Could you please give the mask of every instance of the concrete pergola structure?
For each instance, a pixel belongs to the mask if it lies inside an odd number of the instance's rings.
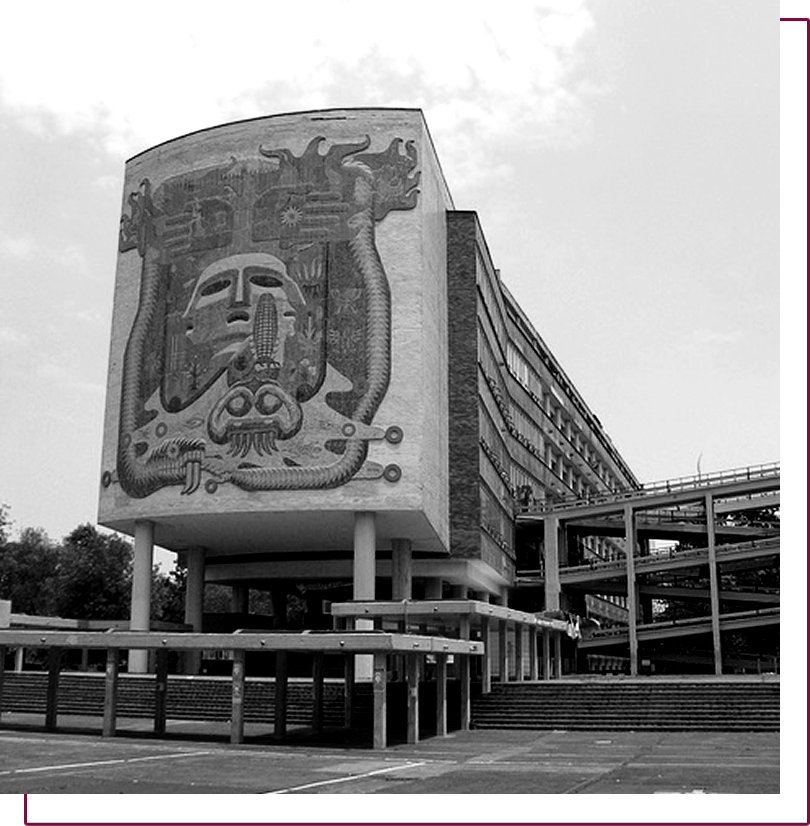
[[[580,567],[566,575],[562,554],[568,543],[568,531],[584,520],[620,515],[624,524],[625,552],[620,564],[625,573],[628,615],[626,634],[629,650],[631,676],[638,676],[639,610],[639,586],[636,574],[692,566],[698,561],[708,565],[711,613],[707,619],[711,627],[715,675],[722,675],[721,618],[718,560],[743,558],[779,552],[779,537],[756,542],[738,543],[719,550],[716,534],[716,518],[724,514],[748,509],[779,506],[780,464],[774,463],[651,484],[641,489],[551,504],[534,511],[527,510],[517,518],[525,526],[542,526],[543,538],[545,600],[547,609],[559,609],[563,580],[566,576],[599,579],[615,562]],[[658,509],[679,508],[696,504],[703,510],[707,547],[665,557],[639,556],[638,522],[640,514]],[[771,622],[775,613],[771,611],[768,616]]]
[[[491,634],[497,630],[498,638],[498,672],[501,682],[509,682],[509,668],[507,644],[510,628],[513,632],[515,651],[515,681],[523,681],[525,677],[524,663],[528,652],[529,680],[550,679],[552,675],[551,638],[555,639],[553,673],[561,677],[561,650],[559,639],[569,631],[569,624],[562,620],[547,618],[503,606],[475,600],[413,600],[403,599],[390,601],[357,601],[332,604],[331,609],[337,627],[344,627],[351,621],[364,620],[373,622],[375,627],[384,628],[386,623],[395,623],[399,631],[407,633],[410,626],[416,625],[421,632],[437,631],[452,634],[463,640],[471,640],[474,631],[479,631],[484,648],[482,663],[482,693],[490,693],[493,673]],[[460,674],[462,689],[462,710],[469,709],[469,683],[469,660],[462,660]],[[538,643],[540,633],[543,641],[542,673],[538,656]]]
[[[354,680],[354,659],[356,655],[371,655],[373,659],[373,687],[374,709],[373,742],[375,750],[387,747],[387,693],[388,657],[395,653],[407,655],[409,687],[417,689],[421,662],[429,653],[436,658],[437,670],[436,730],[439,737],[447,734],[447,659],[449,655],[459,656],[464,662],[471,656],[482,656],[484,648],[481,642],[381,632],[249,633],[220,634],[131,632],[76,632],[0,631],[0,703],[6,650],[9,646],[48,649],[48,679],[45,727],[56,731],[60,662],[63,649],[106,649],[105,693],[102,735],[109,738],[115,735],[120,650],[156,652],[155,703],[154,729],[156,734],[165,734],[168,651],[231,650],[233,659],[232,688],[231,743],[238,744],[244,741],[245,699],[245,652],[274,652],[277,657],[274,725],[276,736],[285,736],[287,701],[287,655],[292,652],[312,654],[313,683],[313,728],[319,732],[323,727],[324,657],[327,653],[345,655],[345,723],[350,726],[352,687]],[[408,743],[416,743],[419,737],[419,708],[418,691],[411,690],[407,699]]]

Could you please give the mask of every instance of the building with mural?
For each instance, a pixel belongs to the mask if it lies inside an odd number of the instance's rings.
[[[231,586],[234,612],[244,625],[250,589],[269,591],[280,604],[292,588],[305,595],[308,628],[329,628],[328,603],[348,600],[473,599],[535,611],[569,611],[627,622],[628,589],[593,586],[585,595],[559,588],[558,564],[609,563],[625,557],[620,531],[583,531],[549,563],[549,543],[526,515],[558,504],[640,491],[641,485],[548,347],[501,280],[475,212],[456,211],[421,111],[404,108],[301,112],[226,124],[165,142],[128,161],[121,218],[99,508],[99,523],[135,537],[132,629],[149,629],[149,582],[155,544],[184,555],[188,567],[187,622],[201,631],[204,583]]]

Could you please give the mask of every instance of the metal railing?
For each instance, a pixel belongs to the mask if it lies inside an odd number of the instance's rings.
[[[671,550],[667,553],[657,553],[646,556],[633,555],[636,569],[652,566],[671,561],[675,562],[694,558],[698,559],[708,555],[708,547],[693,549]],[[715,546],[718,559],[733,554],[748,550],[772,550],[779,553],[779,541],[777,537],[768,538]],[[561,566],[559,570],[561,575],[592,571],[596,572],[614,570],[623,570],[626,566],[626,558],[623,557],[615,560],[605,561],[598,561],[594,560],[586,564],[574,566]],[[541,572],[527,571],[520,571],[519,575],[524,576]]]
[[[604,493],[583,497],[567,497],[560,501],[541,505],[533,509],[524,508],[520,511],[525,514],[533,513],[541,514],[564,510],[579,505],[597,505],[614,503],[666,493],[678,493],[701,489],[723,484],[772,479],[780,476],[780,463],[776,462],[710,473],[681,477],[644,484],[640,489],[631,489],[610,493]]]
[[[705,616],[642,624],[635,626],[638,632],[667,629],[666,628],[697,626],[711,622],[711,616]],[[719,619],[721,623],[725,621],[751,619],[764,616],[778,616],[780,612],[780,607],[758,609],[749,611],[720,614]],[[619,626],[592,632],[590,639],[606,639],[628,634],[628,626]]]

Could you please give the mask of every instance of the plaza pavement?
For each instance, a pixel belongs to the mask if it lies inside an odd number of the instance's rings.
[[[612,794],[696,793],[701,794],[779,794],[779,734],[767,733],[591,732],[548,732],[481,730],[451,733],[447,738],[430,737],[415,745],[397,744],[384,751],[373,751],[361,736],[352,742],[343,731],[314,740],[305,730],[293,731],[283,744],[274,740],[270,726],[247,725],[245,745],[230,746],[227,723],[169,722],[165,739],[150,737],[148,720],[119,720],[118,737],[101,739],[99,719],[59,716],[59,733],[42,731],[41,716],[4,713],[0,730],[0,794]]]

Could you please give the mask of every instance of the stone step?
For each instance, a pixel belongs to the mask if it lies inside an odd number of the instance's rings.
[[[623,685],[544,682],[540,683],[496,683],[490,694],[474,696],[472,715],[473,727],[540,730],[559,729],[595,730],[778,731],[780,722],[779,683],[684,683],[670,684],[658,683]]]

